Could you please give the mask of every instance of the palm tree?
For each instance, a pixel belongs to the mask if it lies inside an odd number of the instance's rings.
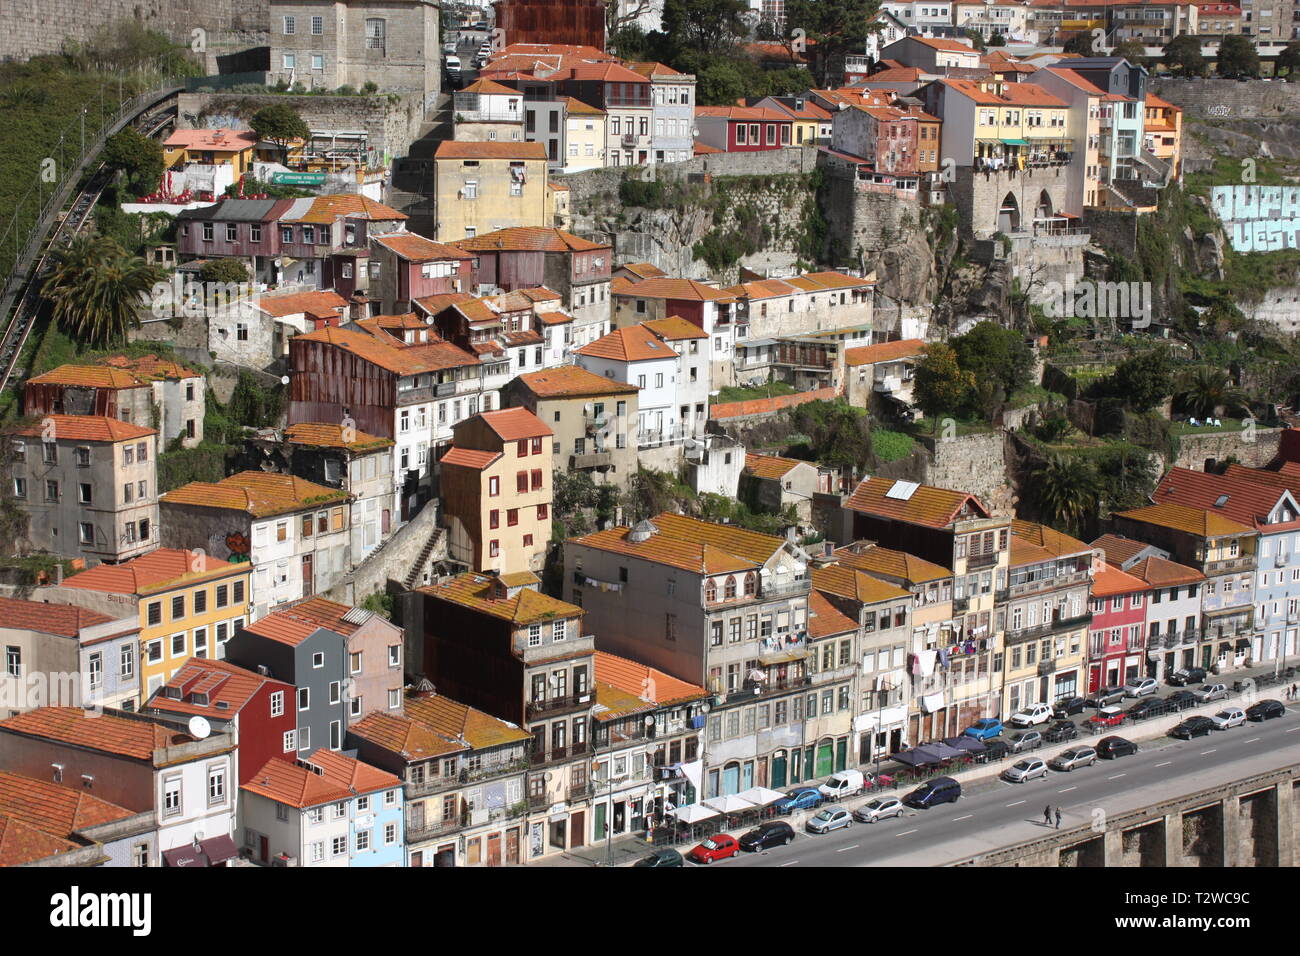
[[[1031,472],[1028,490],[1041,516],[1050,524],[1063,526],[1072,533],[1078,532],[1085,518],[1096,515],[1100,490],[1100,483],[1090,463],[1079,457],[1053,454]]]
[[[43,287],[43,294],[52,302],[54,319],[71,334],[90,345],[106,346],[124,340],[129,329],[138,325],[140,312],[154,283],[162,277],[161,269],[147,264],[141,257],[129,254],[112,238],[79,236],[53,256],[54,266]]]
[[[1176,397],[1180,408],[1188,414],[1200,417],[1208,417],[1235,412],[1249,415],[1249,400],[1245,391],[1234,385],[1227,371],[1209,366],[1199,366],[1183,374],[1179,386],[1179,390]]]

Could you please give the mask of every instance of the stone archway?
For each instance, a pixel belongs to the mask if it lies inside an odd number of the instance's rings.
[[[1004,196],[998,211],[997,231],[1010,235],[1020,231],[1021,217],[1018,203],[1013,193],[1009,192]]]

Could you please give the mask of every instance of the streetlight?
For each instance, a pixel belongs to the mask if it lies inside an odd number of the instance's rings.
[[[612,829],[613,805],[612,794],[616,782],[626,782],[627,775],[616,779],[612,773],[613,739],[613,727],[611,726],[607,732],[609,736],[609,745],[606,755],[609,769],[606,788],[609,801],[605,822],[607,849],[606,865],[612,868]],[[647,731],[654,726],[655,722],[653,714],[647,714],[643,721]]]
[[[878,693],[878,709],[876,731],[877,735],[882,734],[882,729],[884,694],[891,692],[898,687],[895,685],[885,684],[882,692]],[[878,742],[872,744],[875,757],[875,782],[878,786],[880,766],[880,747]]]

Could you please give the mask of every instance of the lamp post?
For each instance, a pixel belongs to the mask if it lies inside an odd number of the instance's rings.
[[[882,734],[881,726],[882,728],[884,694],[891,692],[896,689],[896,685],[885,684],[883,690],[878,695],[878,707],[876,733],[878,735]],[[878,742],[873,742],[873,748],[875,759],[875,782],[879,782],[880,758],[880,747]]]
[[[606,794],[608,798],[607,813],[605,823],[607,848],[606,867],[612,867],[612,832],[613,802],[612,797],[615,783],[626,781],[626,775],[617,779],[613,776],[612,769],[613,743],[613,727],[611,726],[607,732],[609,736],[608,748],[606,754],[609,770],[607,777]],[[653,714],[647,714],[643,721],[647,731],[654,726],[655,722]]]

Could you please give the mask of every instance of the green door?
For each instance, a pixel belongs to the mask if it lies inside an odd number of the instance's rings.
[[[820,744],[817,749],[816,766],[816,777],[822,777],[830,776],[834,771],[834,747],[832,742],[827,741]]]
[[[846,769],[847,765],[847,738],[843,738],[837,741],[836,748],[836,760],[835,767],[836,771],[841,771]]]
[[[781,751],[773,756],[771,767],[771,789],[780,789],[786,785],[786,767],[787,759],[784,751]]]
[[[598,841],[606,838],[605,828],[607,811],[607,805],[602,803],[597,805],[594,809],[594,826],[592,834],[593,841]]]

